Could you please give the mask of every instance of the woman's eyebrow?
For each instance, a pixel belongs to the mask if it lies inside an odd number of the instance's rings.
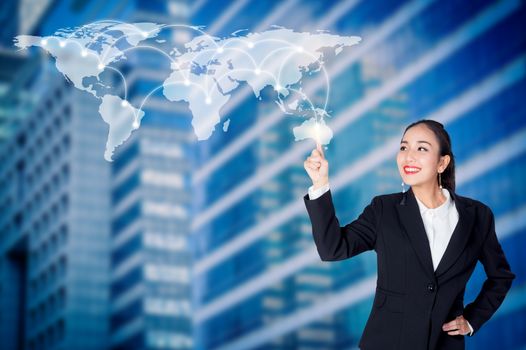
[[[429,145],[430,146],[432,146],[431,143],[430,143],[426,141],[417,141],[417,143],[425,143]],[[400,142],[401,144],[406,143],[407,145],[408,141],[403,140]]]

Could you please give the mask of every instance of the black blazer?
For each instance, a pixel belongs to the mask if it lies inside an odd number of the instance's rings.
[[[475,334],[480,328],[495,312],[502,302],[510,287],[515,276],[511,271],[495,232],[494,216],[490,208],[482,203],[450,192],[459,213],[459,220],[440,263],[434,272],[430,248],[424,226],[413,191],[409,188],[408,192],[377,196],[353,222],[341,227],[335,213],[331,190],[313,201],[305,194],[304,200],[312,225],[313,236],[319,255],[323,261],[342,260],[372,249],[376,250],[378,267],[377,284],[372,310],[359,343],[360,348],[366,350],[464,349],[464,336],[451,336],[442,330],[442,325],[460,315],[464,316],[472,326]],[[466,285],[478,261],[483,264],[487,277],[480,292],[475,300],[464,307],[464,293]]]

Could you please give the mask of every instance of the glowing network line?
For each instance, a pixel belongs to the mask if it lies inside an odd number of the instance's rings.
[[[114,67],[107,65],[102,61],[98,55],[90,51],[85,50],[84,46],[74,40],[65,41],[55,37],[51,37],[42,40],[42,43],[45,47],[47,44],[49,39],[52,39],[58,41],[61,48],[66,48],[67,44],[73,44],[77,46],[81,49],[81,56],[84,57],[92,56],[96,58],[98,62],[98,66],[97,67],[100,72],[107,68],[112,70],[116,72],[121,78],[123,83],[124,93],[124,100],[126,100],[122,102],[122,107],[126,107],[130,104],[127,100],[127,82],[125,77],[123,73],[118,69]]]
[[[234,48],[238,51],[242,52],[243,54],[248,55],[253,63],[257,67],[255,71],[256,75],[259,75],[259,67],[263,66],[266,60],[275,54],[276,52],[284,50],[293,50],[298,53],[305,53],[319,63],[320,67],[324,74],[326,79],[326,95],[323,110],[327,110],[330,88],[328,74],[320,58],[305,50],[302,46],[294,45],[287,41],[279,39],[271,38],[255,41],[238,38],[229,38],[225,44],[221,46],[216,45],[216,53],[210,59],[205,67],[207,69],[210,64],[213,63],[217,55],[223,53],[227,45],[238,41],[244,44],[249,48],[253,48],[257,45],[266,42],[276,42],[288,45],[287,47],[278,48],[273,50],[264,57],[259,64],[256,64],[254,58],[247,52],[239,48]],[[279,78],[281,78],[281,73],[285,64],[294,55],[289,55],[281,65],[279,69]],[[200,50],[197,55],[193,58],[195,62],[203,53],[209,52],[214,49]],[[208,89],[208,79],[211,78],[207,75],[205,79],[206,86]],[[278,79],[278,87],[281,80],[281,79]],[[277,92],[282,89],[276,89]],[[226,48],[229,49],[235,49],[233,48]]]
[[[284,67],[294,55],[301,54],[307,55],[319,64],[320,69],[323,73],[326,81],[326,95],[322,110],[326,112],[330,90],[330,84],[328,74],[321,59],[302,47],[285,40],[271,38],[259,40],[250,40],[234,37],[226,39],[224,44],[220,45],[217,42],[218,38],[213,37],[198,27],[180,24],[161,25],[152,30],[144,30],[132,24],[115,20],[100,20],[74,30],[63,39],[55,37],[46,37],[42,39],[41,44],[45,47],[50,39],[57,40],[61,49],[72,43],[80,48],[82,57],[94,56],[98,62],[97,68],[101,71],[108,68],[116,72],[121,78],[123,82],[124,92],[122,107],[127,107],[131,104],[128,101],[126,77],[119,69],[111,66],[105,62],[112,49],[123,38],[127,38],[131,35],[139,34],[147,40],[152,32],[159,32],[168,28],[183,28],[192,30],[202,34],[203,38],[211,42],[214,47],[201,50],[193,57],[192,62],[194,62],[203,55],[210,52],[214,52],[204,66],[205,75],[204,80],[205,86],[190,81],[191,69],[180,69],[182,64],[164,51],[156,47],[147,45],[138,45],[118,50],[119,55],[112,58],[112,61],[130,51],[141,49],[153,50],[160,53],[169,59],[176,71],[180,73],[184,80],[161,84],[150,91],[142,101],[138,110],[132,109],[135,119],[133,125],[135,129],[139,127],[138,115],[151,95],[161,88],[174,85],[196,86],[204,95],[206,104],[212,104],[211,93],[216,88],[220,89],[220,81],[232,73],[246,71],[254,73],[256,76],[267,75],[271,77],[274,83],[274,89],[277,93],[278,99],[282,102],[283,89],[299,93],[309,105],[315,116],[315,129],[317,141],[319,143],[319,118],[320,114],[306,94],[289,86],[281,86],[281,77]],[[91,38],[85,46],[78,42],[74,36],[87,27],[99,23],[116,23],[132,29],[133,33],[126,33],[117,37],[103,49],[104,53],[101,57],[90,48],[101,36],[115,29],[110,27]],[[214,64],[217,57],[225,53],[225,51],[233,51],[238,52],[248,57],[252,64],[254,69],[238,68],[228,70],[217,79],[208,73],[210,66]],[[240,47],[228,47],[239,42],[250,50],[265,42],[276,42],[288,45],[273,50],[265,56],[258,64],[251,53]],[[263,69],[265,63],[278,52],[285,50],[293,51],[281,62],[277,77],[270,71]],[[210,88],[209,81],[212,77],[214,83]]]
[[[257,69],[258,65],[254,59],[254,57],[247,52],[239,48],[226,48],[220,47],[216,49],[212,49],[202,50],[208,52],[213,51],[217,52],[208,60],[208,62],[205,67],[205,70],[208,71],[208,67],[213,64],[214,61],[218,54],[222,54],[225,50],[232,51],[240,52],[247,56],[249,60],[250,60],[254,67],[254,69]],[[209,74],[206,74],[205,79],[205,88],[208,89],[208,82],[211,77]],[[204,53],[200,51],[194,58],[194,61],[201,55]]]
[[[199,28],[198,26],[194,26],[179,24],[171,24],[169,25],[161,25],[160,28],[159,32],[164,29],[168,28],[177,27],[181,27],[199,32],[200,33],[208,39],[210,39],[212,43],[217,47],[215,48],[219,47],[219,46],[215,40],[216,38],[213,37],[204,31]]]
[[[314,55],[308,51],[306,51],[300,46],[293,46],[294,50],[295,51],[288,55],[283,61],[278,71],[278,82],[282,81],[281,80],[281,74],[284,66],[289,61],[291,57],[298,53],[305,54],[309,56],[315,60],[314,62],[318,62],[322,71],[325,76],[326,80],[326,93],[324,105],[323,109],[326,110],[328,103],[329,95],[330,91],[330,87],[328,74],[324,66],[324,62],[320,60],[320,58]],[[260,64],[261,65],[272,55],[277,51],[290,50],[292,47],[287,47],[283,48],[279,48],[272,51],[264,57]]]

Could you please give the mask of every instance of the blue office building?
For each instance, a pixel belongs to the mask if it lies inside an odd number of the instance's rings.
[[[191,117],[183,105],[172,103],[164,98],[162,85],[170,70],[171,61],[157,51],[144,48],[127,52],[128,60],[117,68],[123,72],[128,83],[128,98],[134,106],[142,106],[145,116],[141,121],[141,126],[123,145],[118,148],[111,166],[111,222],[110,349],[194,349],[194,344],[192,336],[191,253],[188,237],[192,211],[191,176],[193,164],[188,155],[193,153],[195,137],[191,129]],[[138,22],[173,23],[184,24],[184,15],[188,10],[184,1],[174,1],[169,4],[137,2],[129,21]],[[167,29],[159,33],[158,40],[176,46],[180,41],[180,31]]]
[[[103,159],[108,127],[99,116],[98,103],[91,95],[75,90],[43,55],[35,54],[16,74],[17,79],[9,79],[6,69],[6,96],[4,106],[11,107],[12,116],[3,116],[3,134],[7,140],[2,146],[1,239],[1,306],[0,329],[5,349],[97,349],[192,348],[191,302],[189,265],[191,260],[186,239],[189,197],[186,188],[191,185],[187,178],[192,163],[184,156],[192,153],[189,145],[193,140],[188,117],[182,116],[181,106],[171,105],[158,94],[151,96],[143,107],[149,117],[143,121],[141,131],[132,137],[125,148],[119,148],[113,164]],[[157,54],[134,55],[130,54],[130,60],[120,68],[129,81],[129,98],[139,104],[153,87],[163,80],[158,70],[167,59]],[[127,17],[129,21],[172,22],[183,23],[185,2],[173,1],[168,4],[137,2],[105,9],[111,17]],[[48,11],[44,20],[22,24],[31,32],[49,34],[61,27],[84,24],[92,9],[87,3],[71,6],[65,1],[42,7]],[[12,70],[25,58],[11,53],[2,61],[9,62]],[[165,40],[176,40],[178,34],[168,31],[162,34]],[[113,83],[122,90],[118,76]]]
[[[2,282],[0,298],[2,306],[1,329],[4,349],[102,349],[107,342],[109,265],[109,196],[109,165],[99,157],[103,149],[104,122],[93,122],[89,116],[95,112],[84,95],[69,88],[59,75],[53,73],[49,67],[42,67],[46,73],[36,77],[31,91],[39,96],[33,109],[19,125],[17,132],[2,145],[1,188],[1,232]],[[47,89],[44,94],[39,87],[44,85]]]

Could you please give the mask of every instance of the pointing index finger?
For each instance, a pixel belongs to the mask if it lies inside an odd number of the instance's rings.
[[[318,151],[322,157],[323,158],[325,158],[324,155],[323,147],[322,146],[319,142],[318,140],[316,143],[316,147]]]

